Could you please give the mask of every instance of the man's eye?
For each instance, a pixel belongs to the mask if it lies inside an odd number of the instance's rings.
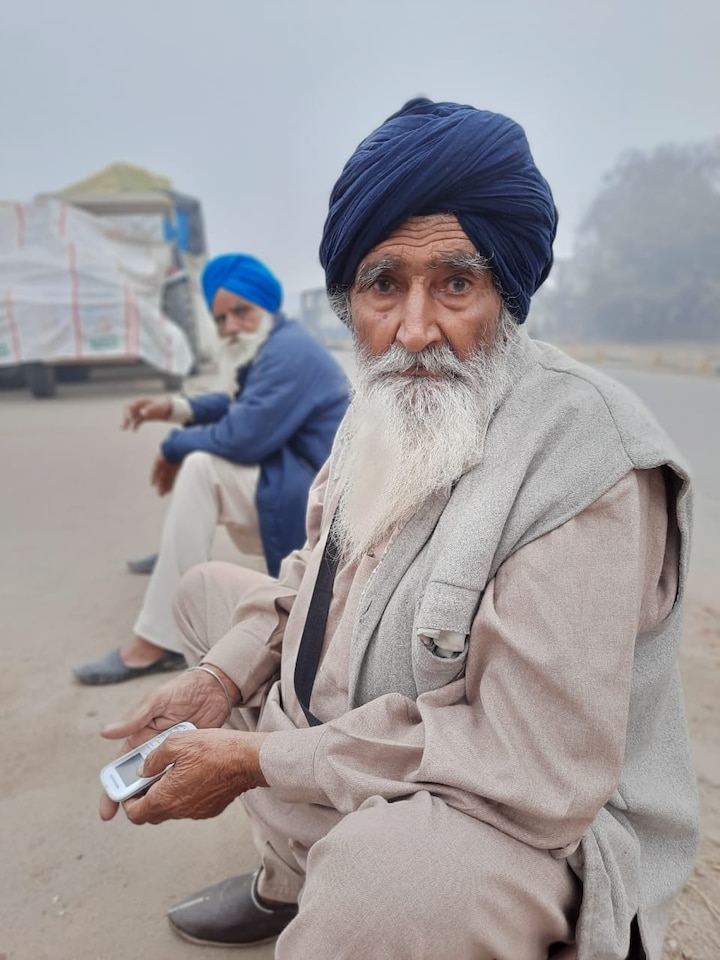
[[[449,280],[448,285],[449,290],[453,293],[458,294],[466,292],[469,288],[470,284],[466,277],[454,277]]]
[[[390,278],[386,277],[380,277],[373,283],[373,289],[374,289],[381,293],[389,293],[393,288],[393,284]]]
[[[231,312],[235,317],[240,318],[246,314],[248,310],[248,306],[238,306],[231,308]]]

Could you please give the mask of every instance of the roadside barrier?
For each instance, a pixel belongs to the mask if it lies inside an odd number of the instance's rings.
[[[573,357],[583,362],[596,365],[623,366],[639,369],[655,369],[707,376],[720,376],[720,344],[685,344],[681,343],[659,344],[631,344],[551,341]]]

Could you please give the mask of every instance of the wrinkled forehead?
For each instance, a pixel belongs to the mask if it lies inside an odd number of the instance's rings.
[[[213,297],[212,306],[212,313],[215,315],[223,314],[235,308],[242,307],[253,307],[258,306],[250,300],[220,286]]]
[[[454,214],[436,214],[410,218],[383,240],[370,249],[361,259],[355,275],[355,282],[371,269],[383,262],[397,262],[408,264],[424,265],[428,267],[438,266],[456,258],[476,258],[478,252]]]

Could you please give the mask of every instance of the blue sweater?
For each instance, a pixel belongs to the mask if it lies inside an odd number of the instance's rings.
[[[317,472],[329,455],[337,428],[346,411],[349,399],[348,380],[329,352],[297,323],[278,313],[271,332],[252,363],[237,370],[238,391],[232,401],[226,393],[209,393],[189,400],[194,420],[183,428],[172,431],[162,444],[162,453],[168,461],[176,463],[193,451],[204,451],[240,464],[260,466],[256,503],[268,572],[277,577],[281,559],[305,542],[305,515],[309,488]]]

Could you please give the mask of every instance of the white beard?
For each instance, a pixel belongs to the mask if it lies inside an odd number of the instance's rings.
[[[393,530],[403,525],[434,492],[447,488],[481,460],[487,426],[499,402],[517,375],[517,329],[514,322],[511,328],[504,324],[491,348],[478,350],[467,360],[458,359],[447,344],[414,354],[395,344],[379,358],[359,357],[359,366],[353,399],[338,439],[338,451],[335,475],[342,491],[335,522],[335,538],[345,560],[355,562]],[[401,373],[415,366],[424,367],[437,376],[411,376]]]
[[[215,389],[228,393],[232,398],[236,394],[238,387],[236,376],[238,367],[246,365],[254,359],[258,351],[267,338],[272,328],[274,321],[274,315],[264,311],[258,329],[252,333],[240,332],[229,338],[223,338],[220,343],[217,358],[218,370],[215,383]]]

